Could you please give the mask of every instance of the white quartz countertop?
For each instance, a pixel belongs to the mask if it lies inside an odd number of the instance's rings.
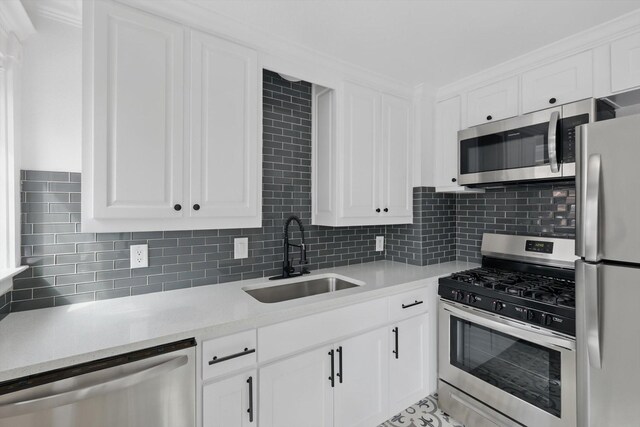
[[[244,288],[279,285],[301,279],[270,281],[264,278],[100,301],[9,314],[0,324],[0,382],[29,375],[191,337],[210,338],[229,334],[409,290],[421,286],[424,281],[478,266],[470,263],[452,262],[422,267],[387,261],[380,261],[316,271],[302,279],[329,274],[341,275],[364,283],[363,286],[272,304],[260,303],[244,292]]]

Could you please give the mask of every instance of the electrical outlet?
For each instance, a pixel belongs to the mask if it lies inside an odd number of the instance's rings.
[[[243,259],[248,257],[248,238],[244,237],[245,238],[234,238],[234,259]]]
[[[130,245],[130,269],[140,268],[144,268],[148,267],[148,244],[143,244],[139,245]]]
[[[384,251],[384,236],[376,236],[376,251]]]

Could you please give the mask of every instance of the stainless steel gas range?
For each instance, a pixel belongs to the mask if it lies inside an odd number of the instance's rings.
[[[466,425],[475,427],[492,426],[571,427],[576,426],[576,374],[574,240],[566,239],[484,234],[482,245],[482,267],[454,274],[439,280],[439,401],[441,409]]]

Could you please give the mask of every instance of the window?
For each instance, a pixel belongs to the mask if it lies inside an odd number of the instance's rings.
[[[26,268],[20,266],[20,216],[19,124],[18,118],[20,89],[19,82],[19,63],[22,46],[21,41],[35,31],[20,1],[11,0],[0,2],[0,295],[11,289],[12,282],[11,277]]]

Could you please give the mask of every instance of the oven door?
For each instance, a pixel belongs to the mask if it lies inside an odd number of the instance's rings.
[[[463,130],[458,133],[459,149],[459,185],[486,184],[539,179],[559,179],[563,177],[560,146],[561,120],[562,108],[558,107]]]
[[[474,409],[475,416],[490,414],[496,411],[524,425],[540,427],[576,426],[576,381],[575,340],[537,329],[525,324],[441,300],[439,311],[439,373],[440,379],[461,392],[456,404],[466,401],[472,402],[465,409]],[[447,413],[447,397],[442,401],[443,409]],[[496,421],[497,417],[493,417],[492,422],[497,425],[510,425]],[[455,418],[457,413],[453,409],[450,414]],[[470,419],[460,421],[470,424]]]

